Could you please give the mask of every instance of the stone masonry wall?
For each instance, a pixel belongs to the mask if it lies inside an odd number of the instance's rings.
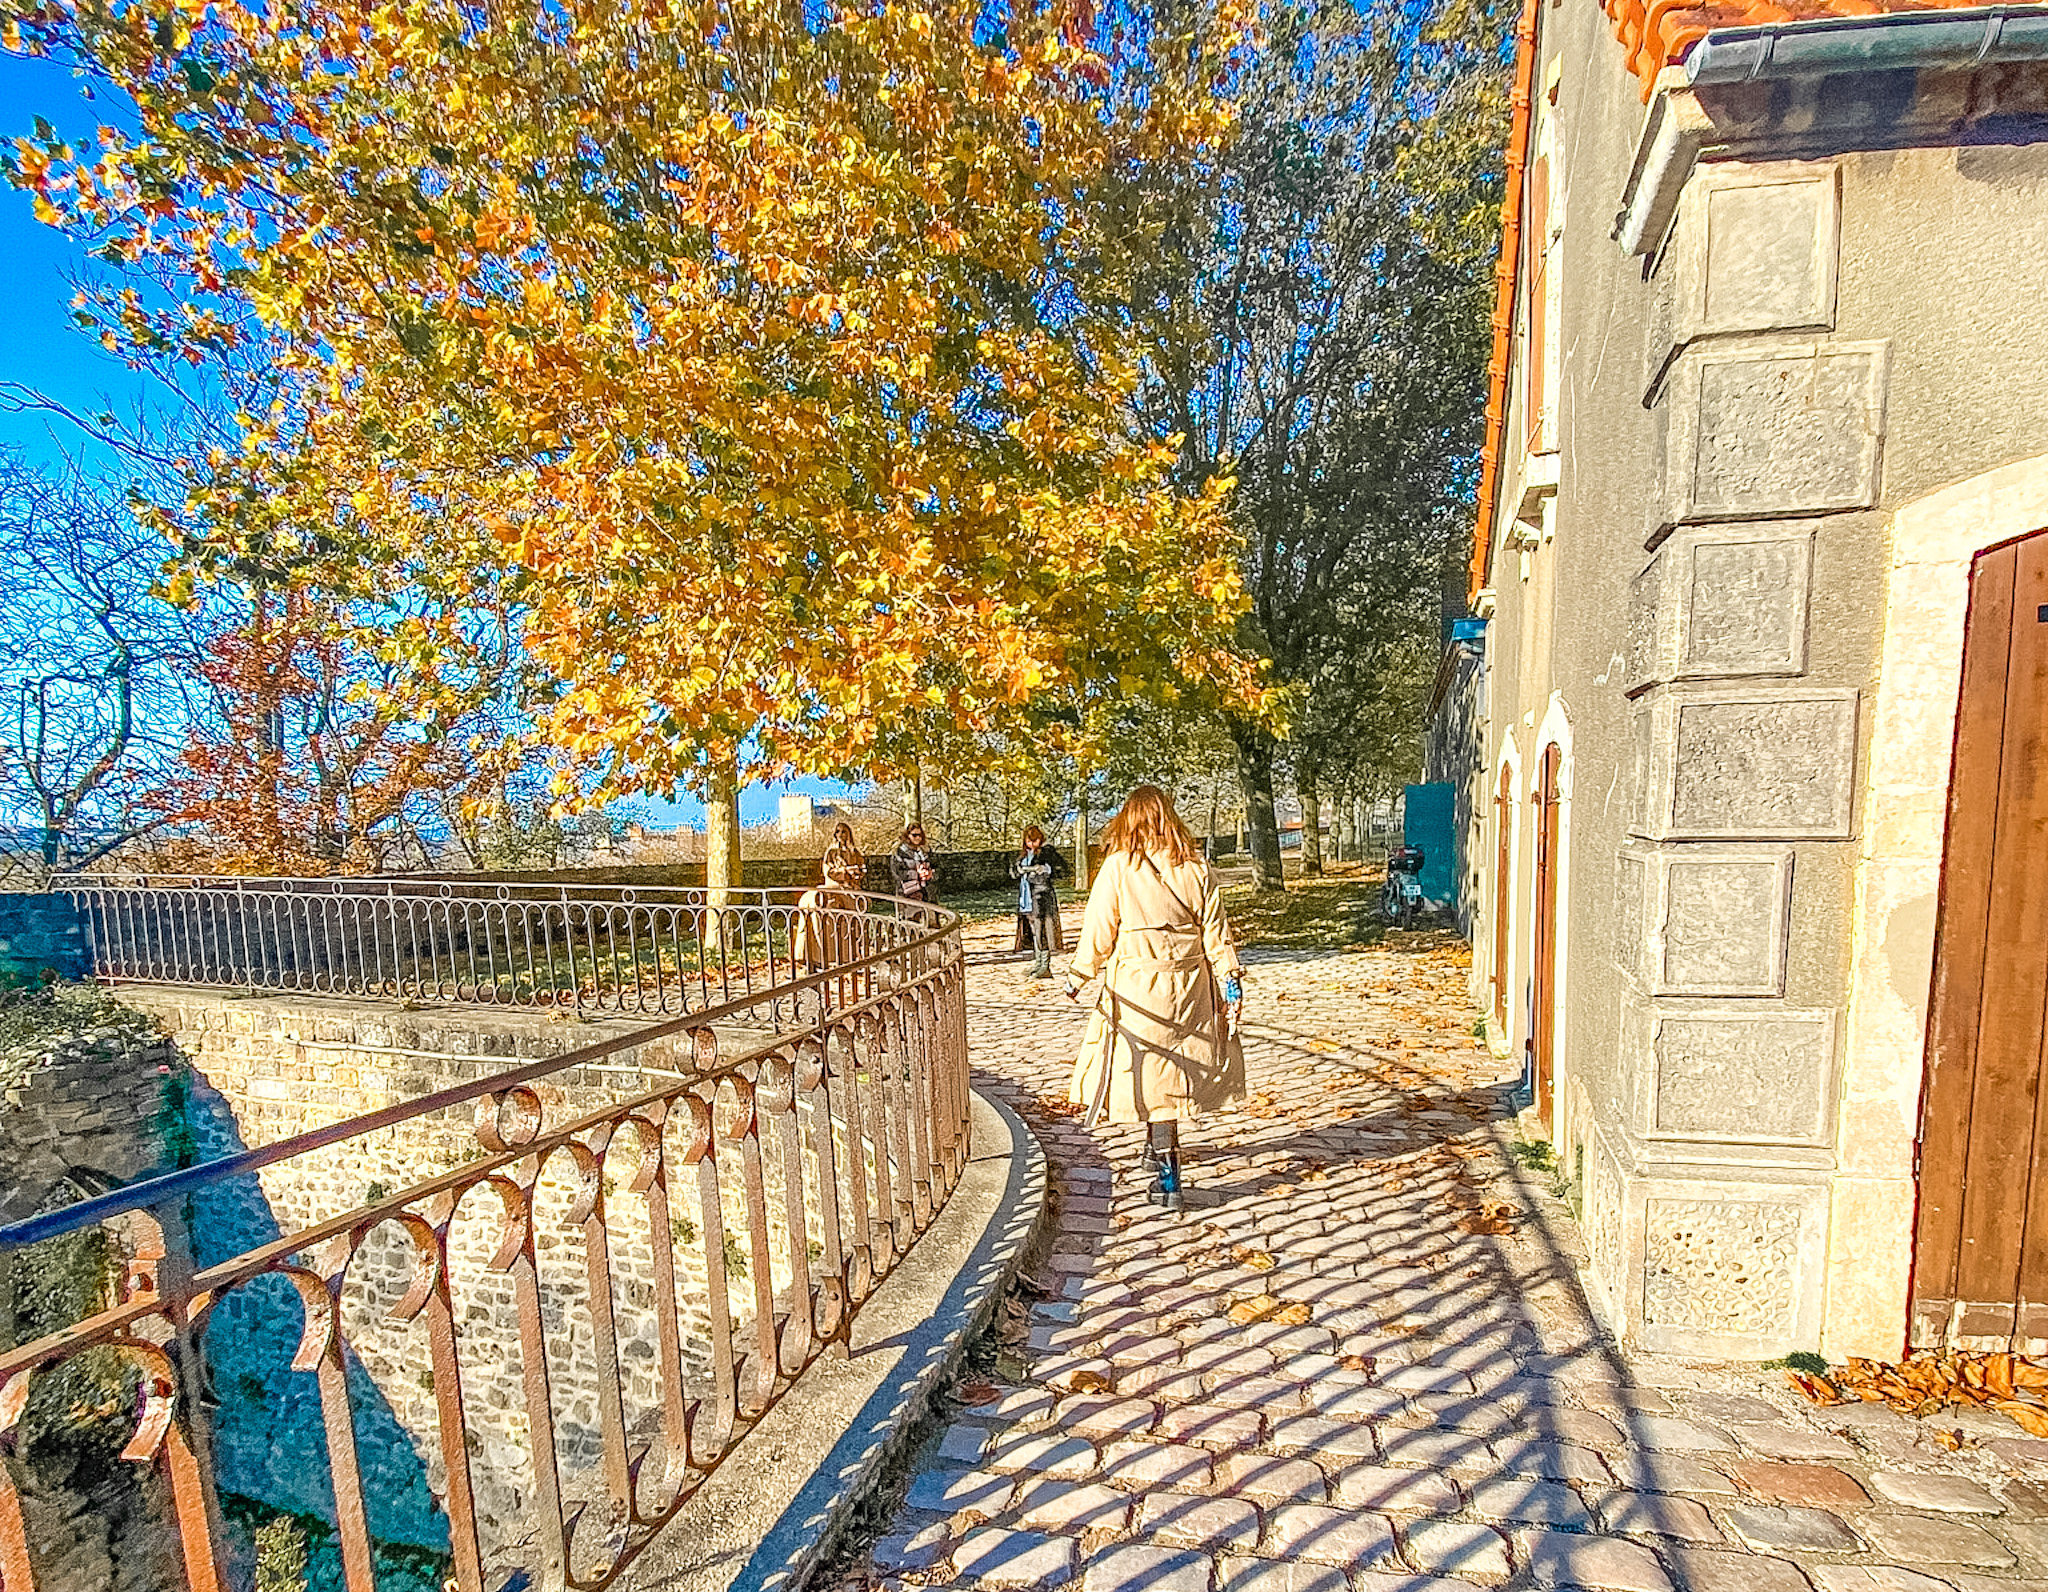
[[[261,1145],[630,1032],[638,1024],[562,1022],[476,1011],[411,1011],[335,1000],[227,996],[199,990],[136,987],[121,995],[162,1020],[225,1107],[199,1151],[202,1160]],[[503,1230],[498,1196],[483,1186],[467,1194],[450,1225],[449,1257],[472,1472],[486,1557],[526,1535],[532,1452],[516,1293],[509,1276],[489,1269]],[[646,1200],[627,1191],[638,1164],[638,1142],[620,1139],[602,1169],[626,1420],[643,1432],[653,1427],[660,1401],[654,1243],[668,1242],[676,1258],[686,1370],[697,1374],[710,1361],[703,1214],[680,1119],[665,1134],[671,1172],[671,1231],[651,1233]],[[569,1497],[597,1496],[603,1375],[595,1355],[584,1229],[568,1219],[579,1181],[567,1154],[552,1156],[535,1191],[537,1271],[558,1457]],[[343,1295],[346,1328],[372,1399],[388,1408],[424,1500],[446,1494],[425,1326],[385,1320],[413,1277],[413,1243],[395,1221],[369,1231],[350,1265]],[[462,1106],[262,1169],[246,1188],[278,1230],[291,1233],[481,1157],[472,1109]],[[550,1127],[632,1098],[690,1071],[687,1053],[673,1040],[632,1047],[594,1064],[566,1069],[536,1087]],[[226,1347],[297,1334],[297,1300],[279,1280],[232,1292],[217,1311],[213,1333]],[[736,1157],[721,1165],[720,1200],[732,1309],[743,1330],[753,1311],[748,1219]],[[779,1155],[762,1157],[774,1288],[787,1287],[792,1260]],[[201,1265],[240,1252],[251,1225],[248,1211],[218,1223],[223,1242],[201,1246]],[[741,1054],[751,1035],[734,1033],[725,1054]],[[806,1186],[807,1219],[816,1232],[814,1192]],[[231,1469],[243,1459],[227,1444],[222,1462]],[[316,1406],[302,1423],[318,1432]]]

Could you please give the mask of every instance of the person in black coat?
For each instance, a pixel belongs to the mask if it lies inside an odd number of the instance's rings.
[[[1057,852],[1046,843],[1042,830],[1034,824],[1024,831],[1019,854],[1010,862],[1010,875],[1020,884],[1014,951],[1034,950],[1035,958],[1028,978],[1050,978],[1052,953],[1064,950],[1055,880],[1064,865]]]
[[[937,906],[938,898],[935,858],[928,846],[925,832],[921,824],[912,824],[904,830],[901,839],[889,858],[894,893],[899,897],[928,906]]]

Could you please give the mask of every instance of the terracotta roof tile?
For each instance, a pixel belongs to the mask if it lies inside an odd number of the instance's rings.
[[[1657,73],[1665,66],[1677,63],[1691,46],[1713,29],[1895,12],[1964,8],[1983,0],[1704,0],[1601,0],[1616,36],[1626,51],[1630,68],[1641,81],[1646,100]]]

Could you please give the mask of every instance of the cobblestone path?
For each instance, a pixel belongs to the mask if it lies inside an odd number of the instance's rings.
[[[1203,1121],[1185,1136],[1193,1195],[1184,1216],[1162,1213],[1144,1201],[1135,1129],[1084,1130],[1062,1103],[1081,1018],[1052,988],[1027,993],[1005,929],[971,937],[970,1013],[980,1083],[1024,1112],[1051,1156],[1059,1208],[1043,1290],[996,1400],[962,1406],[922,1459],[870,1570],[886,1586],[1082,1587],[1092,1592],[1468,1592],[1473,1585],[1649,1592],[1980,1592],[2042,1584],[2048,1565],[2048,1484],[2048,1447],[1991,1415],[1952,1415],[1937,1432],[1880,1406],[1811,1410],[1771,1371],[1620,1354],[1593,1329],[1578,1293],[1578,1236],[1564,1207],[1505,1153],[1513,1134],[1503,1069],[1470,1039],[1461,948],[1248,955],[1250,1108]]]

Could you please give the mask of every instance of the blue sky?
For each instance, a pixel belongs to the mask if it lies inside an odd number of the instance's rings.
[[[0,186],[0,379],[30,385],[82,412],[108,408],[125,414],[145,392],[145,381],[70,325],[68,276],[83,262],[83,252],[58,230],[35,221],[28,196],[9,186]],[[10,138],[27,132],[35,116],[44,117],[65,134],[88,132],[106,117],[103,108],[81,98],[79,82],[67,68],[51,62],[0,53],[0,134]],[[47,416],[0,412],[0,445],[46,458],[80,446],[81,439]]]
[[[150,398],[148,379],[129,369],[76,329],[69,320],[70,278],[84,261],[83,251],[60,231],[34,220],[29,197],[0,183],[0,380],[30,386],[84,414],[106,409],[125,415]],[[39,115],[67,136],[85,133],[108,117],[104,105],[82,99],[79,81],[62,65],[0,52],[0,138],[23,135]],[[0,412],[0,449],[14,449],[35,458],[54,459],[67,450],[96,461],[100,455],[84,449],[84,439],[51,416]],[[784,788],[828,798],[846,794],[846,784],[809,778],[785,787],[754,787],[741,795],[743,824],[774,819]],[[686,797],[672,802],[644,799],[639,804],[656,826],[702,825],[702,804]]]

